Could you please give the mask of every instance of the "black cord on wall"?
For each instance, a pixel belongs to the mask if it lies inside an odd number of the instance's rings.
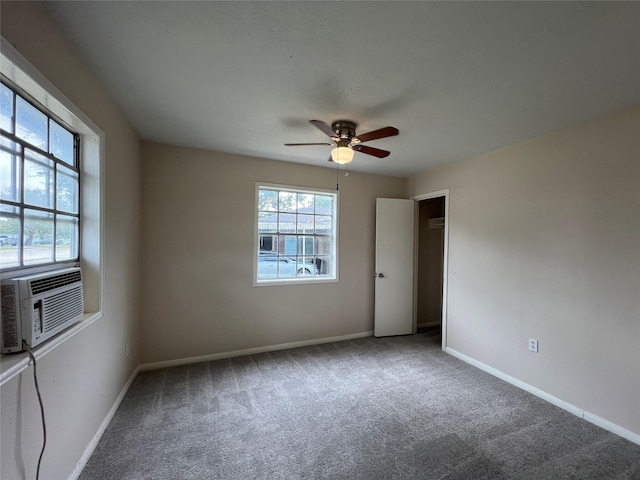
[[[33,365],[34,384],[36,389],[37,394],[41,412],[42,423],[43,429],[43,444],[38,461],[36,473],[36,480],[39,480],[40,471],[41,463],[43,456],[45,450],[47,437],[46,428],[45,416],[43,403],[38,383],[36,367],[36,360],[34,355],[32,351],[23,339],[23,346],[28,353]]]

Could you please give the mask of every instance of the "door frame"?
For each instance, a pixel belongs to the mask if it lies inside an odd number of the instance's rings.
[[[443,268],[442,303],[442,316],[441,320],[442,338],[442,350],[445,352],[447,345],[448,289],[448,265],[449,253],[448,253],[450,214],[449,215],[450,201],[450,191],[449,188],[418,195],[413,196],[410,198],[416,202],[430,199],[444,197],[444,208],[445,214],[444,237]],[[417,327],[418,265],[418,259],[419,243],[418,239],[419,231],[419,208],[415,208],[415,222],[414,260],[414,301],[413,312],[414,332],[417,331]]]

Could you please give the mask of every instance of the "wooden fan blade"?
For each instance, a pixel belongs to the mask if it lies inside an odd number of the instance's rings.
[[[362,145],[353,145],[353,150],[380,158],[384,158],[390,155],[390,152],[385,150],[380,149]]]
[[[388,126],[383,128],[366,133],[361,135],[357,135],[357,139],[362,143],[377,139],[386,137],[395,136],[399,134],[399,130],[390,126]]]
[[[331,129],[331,127],[324,122],[319,120],[310,120],[309,123],[313,125],[324,133],[328,136],[331,137],[335,137],[336,133]]]
[[[288,143],[283,145],[287,146],[328,146],[333,145],[330,143]]]

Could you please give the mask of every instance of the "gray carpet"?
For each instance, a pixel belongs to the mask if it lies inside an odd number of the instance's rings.
[[[80,479],[467,479],[640,479],[640,446],[595,426],[442,352],[436,338],[424,333],[410,336],[378,339],[366,338],[145,372],[138,375],[83,472]]]

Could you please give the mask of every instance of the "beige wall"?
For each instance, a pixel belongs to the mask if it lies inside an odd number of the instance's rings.
[[[639,435],[640,432],[640,107],[571,127],[530,141],[410,178],[407,183],[408,196],[450,188],[449,286],[447,346]],[[526,349],[529,336],[539,339],[539,354]]]
[[[143,142],[143,289],[143,362],[154,362],[371,331],[373,327],[375,197],[402,197],[404,179],[352,173],[348,177],[340,176],[340,283],[288,286],[253,286],[255,182],[259,181],[307,187],[334,189],[336,184],[336,169],[307,166]]]
[[[140,142],[119,110],[75,56],[45,15],[32,2],[17,3],[2,1],[0,5],[2,35],[106,134],[104,229],[104,317],[38,361],[38,373],[47,419],[47,449],[43,458],[41,478],[61,479],[68,478],[140,360],[139,354],[138,319],[140,236]],[[33,385],[32,370],[28,370],[1,387],[1,478],[33,478],[42,440],[40,417]],[[129,341],[131,349],[130,357],[125,357],[124,344]]]

